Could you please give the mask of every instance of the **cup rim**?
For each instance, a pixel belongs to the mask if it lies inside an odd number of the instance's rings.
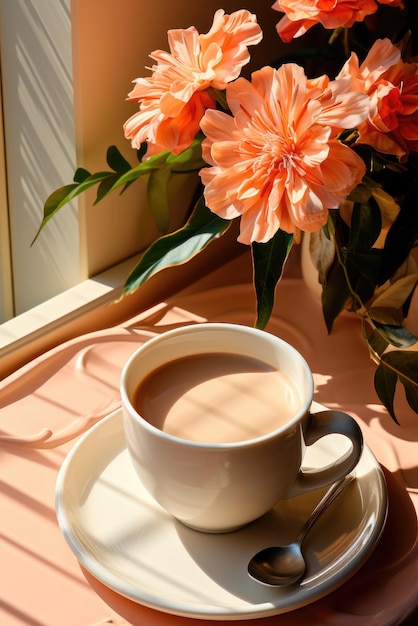
[[[129,410],[129,416],[148,432],[164,440],[174,442],[199,449],[209,449],[226,450],[232,448],[238,448],[251,447],[269,439],[273,439],[301,420],[304,415],[309,413],[314,391],[314,383],[312,373],[306,360],[299,351],[286,341],[267,331],[239,324],[219,322],[205,322],[203,323],[195,323],[168,330],[149,339],[135,350],[126,361],[122,369],[120,379],[120,391],[123,410]],[[307,396],[311,399],[302,400],[301,406],[295,415],[284,424],[265,434],[249,439],[232,442],[205,442],[195,441],[170,434],[158,428],[148,421],[137,412],[132,403],[127,392],[125,382],[129,368],[142,352],[156,344],[161,343],[168,338],[178,335],[187,334],[196,331],[197,327],[204,330],[229,330],[248,333],[259,336],[261,332],[287,348],[299,359],[308,376],[309,388]]]

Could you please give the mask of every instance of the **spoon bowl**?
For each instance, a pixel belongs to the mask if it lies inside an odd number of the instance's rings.
[[[253,556],[248,565],[248,572],[250,576],[259,582],[267,585],[284,587],[295,583],[304,577],[306,569],[306,563],[302,551],[302,544],[309,531],[320,516],[354,478],[350,475],[338,481],[333,483],[314,509],[302,528],[294,542],[284,546],[266,547]]]

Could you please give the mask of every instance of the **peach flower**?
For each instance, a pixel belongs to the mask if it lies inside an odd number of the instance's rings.
[[[200,124],[207,138],[203,142],[203,157],[211,166],[200,171],[207,206],[220,217],[230,219],[241,216],[239,242],[249,244],[253,241],[266,242],[280,229],[293,233],[298,230],[314,231],[326,224],[329,208],[336,207],[362,179],[365,172],[364,163],[353,150],[336,140],[337,129],[353,127],[366,118],[369,106],[367,97],[360,93],[340,93],[338,83],[325,77],[308,81],[302,68],[294,64],[285,64],[277,70],[267,66],[252,74],[252,83],[241,77],[227,87],[227,98],[233,117],[216,110],[207,110]]]
[[[403,161],[407,158],[410,151],[418,151],[418,63],[407,63],[402,60],[399,49],[388,39],[381,39],[374,43],[363,63],[360,65],[357,56],[353,53],[343,67],[337,79],[350,79],[350,88],[366,93],[370,99],[370,109],[368,117],[358,128],[359,132],[359,141],[370,145],[380,152],[394,155]]]
[[[139,102],[139,112],[133,115],[124,125],[125,137],[131,140],[132,147],[138,149],[143,142],[149,143],[148,156],[166,148],[177,155],[188,147],[198,131],[200,120],[205,110],[216,106],[215,98],[207,91],[210,87],[220,90],[225,89],[227,83],[238,78],[242,68],[249,60],[248,46],[258,44],[262,38],[262,32],[256,21],[256,16],[245,10],[239,10],[227,16],[223,10],[218,10],[215,14],[212,27],[207,34],[201,34],[193,27],[168,31],[168,37],[170,52],[158,50],[149,55],[157,62],[152,68],[152,77],[135,79],[135,88],[128,94],[128,100]]]
[[[301,36],[318,22],[328,29],[333,29],[341,27],[351,27],[355,22],[364,20],[367,16],[375,13],[378,8],[377,1],[383,4],[402,7],[402,0],[276,0],[272,8],[285,14],[277,24],[277,31],[282,40],[287,43],[293,39]]]

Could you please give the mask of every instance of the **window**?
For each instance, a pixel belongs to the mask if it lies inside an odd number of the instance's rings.
[[[94,192],[80,199],[78,205],[66,207],[56,219],[50,221],[34,245],[30,246],[41,220],[44,201],[51,191],[71,181],[76,164],[92,171],[106,168],[105,153],[109,144],[115,144],[133,165],[136,157],[123,135],[122,124],[137,108],[124,100],[133,79],[147,72],[143,69],[150,65],[149,52],[157,48],[167,48],[167,29],[194,25],[203,32],[210,27],[214,11],[222,6],[227,13],[242,8],[242,3],[237,0],[208,0],[204,3],[191,3],[187,0],[156,0],[152,3],[130,0],[0,0],[0,36],[7,190],[0,177],[0,291],[2,320],[13,315],[33,317],[28,328],[36,328],[39,309],[63,292],[73,294],[79,284],[137,253],[158,234],[145,206],[145,188],[135,184],[123,196],[115,194],[93,207]],[[277,19],[268,2],[261,12],[259,0],[248,0],[244,5],[257,14],[265,34],[263,46],[252,50],[255,66],[260,65],[260,56],[277,57],[279,41],[274,27]],[[9,341],[10,323],[15,337],[16,319],[0,326],[0,348]],[[52,309],[51,317],[59,317],[60,313]]]
[[[17,315],[74,284],[79,280],[78,255],[78,226],[75,208],[71,207],[59,222],[52,225],[51,232],[41,243],[31,248],[30,244],[36,232],[44,200],[52,189],[71,177],[75,162],[71,51],[71,28],[69,0],[60,0],[52,3],[40,0],[1,0],[0,4],[1,32],[0,30],[5,152],[7,179],[8,206],[12,279],[14,308]],[[8,245],[2,234],[2,249]]]

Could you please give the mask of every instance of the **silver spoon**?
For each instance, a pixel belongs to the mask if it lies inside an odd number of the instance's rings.
[[[306,563],[301,550],[301,546],[308,532],[320,516],[353,479],[353,476],[347,476],[333,484],[318,503],[305,523],[295,541],[287,545],[274,547],[268,547],[258,552],[250,561],[248,565],[248,572],[251,577],[258,581],[271,586],[287,586],[296,582],[302,578],[306,569]]]

